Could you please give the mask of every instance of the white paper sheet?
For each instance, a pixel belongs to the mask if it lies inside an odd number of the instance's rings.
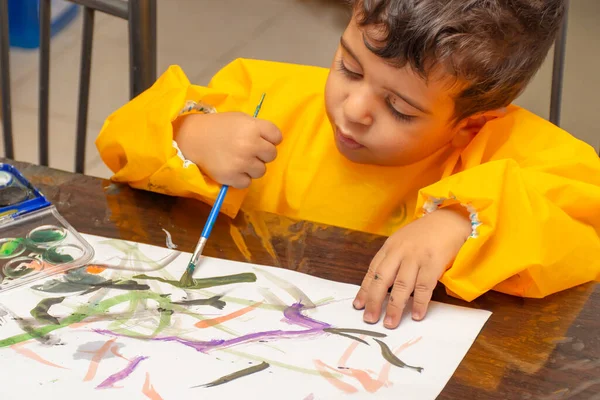
[[[248,273],[256,275],[256,281],[189,290],[166,283],[132,277],[140,274],[178,281],[186,267],[191,255],[181,254],[163,270],[149,260],[162,260],[174,251],[168,249],[84,235],[95,248],[97,262],[120,264],[139,271],[108,270],[93,276],[117,285],[128,279],[150,286],[150,290],[126,290],[103,287],[89,293],[64,293],[27,289],[13,291],[0,297],[0,399],[44,398],[69,399],[230,399],[299,399],[378,398],[435,399],[449,380],[489,317],[489,312],[432,302],[426,319],[418,323],[411,320],[407,310],[399,329],[391,330],[362,322],[362,314],[351,307],[358,287],[334,282],[291,271],[205,257],[193,277],[197,279]],[[423,371],[391,365],[383,356],[381,343],[390,347],[400,361]],[[202,386],[227,375],[253,367],[254,373],[211,387]],[[43,299],[63,297],[47,311],[34,318],[31,312]],[[209,298],[220,295],[209,304],[172,304]],[[374,332],[368,335],[338,329],[356,329]],[[52,290],[51,282],[46,281],[45,290]],[[52,279],[64,282],[66,277],[60,276]]]

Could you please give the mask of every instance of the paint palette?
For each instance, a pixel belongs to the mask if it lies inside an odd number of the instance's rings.
[[[0,163],[0,293],[7,291],[86,264],[93,258],[94,250],[59,213],[57,209],[13,166]]]

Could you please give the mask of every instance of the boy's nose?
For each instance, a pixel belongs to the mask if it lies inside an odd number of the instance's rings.
[[[359,91],[360,92],[351,93],[347,98],[344,104],[344,112],[346,119],[351,122],[366,125],[371,125],[373,122],[373,118],[370,110],[374,100],[366,93]]]

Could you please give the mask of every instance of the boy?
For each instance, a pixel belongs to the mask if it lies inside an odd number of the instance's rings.
[[[354,0],[353,17],[341,39],[331,69],[238,59],[219,72],[208,87],[192,86],[180,69],[172,66],[152,87],[109,117],[96,143],[102,157],[115,174],[112,180],[171,195],[194,197],[211,204],[223,183],[237,188],[229,192],[222,211],[233,218],[241,207],[390,236],[383,247],[374,257],[354,302],[366,322],[375,323],[384,315],[384,327],[396,328],[410,294],[414,291],[412,318],[422,320],[438,279],[451,294],[469,301],[490,290],[521,296],[540,297],[598,278],[600,266],[600,161],[592,148],[523,109],[510,105],[538,70],[554,40],[564,11],[563,0]],[[263,92],[267,94],[258,119],[250,117]],[[385,311],[381,308],[389,287],[393,287]]]

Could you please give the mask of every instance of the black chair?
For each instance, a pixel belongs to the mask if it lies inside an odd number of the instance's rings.
[[[565,60],[567,36],[568,22],[568,15],[570,0],[566,0],[564,19],[557,39],[555,44],[552,76],[551,99],[550,108],[549,121],[560,127],[561,110]]]
[[[130,67],[130,93],[131,99],[150,86],[156,80],[156,0],[72,0],[68,0],[84,6],[83,36],[82,49],[75,168],[76,172],[83,172],[84,166],[92,47],[94,11],[100,11],[129,21]],[[41,40],[40,49],[40,165],[48,165],[49,56],[50,0],[41,0],[40,7],[41,28],[40,33]],[[13,149],[8,50],[8,23],[7,0],[0,0],[0,63],[3,115],[5,154],[7,158],[13,158],[14,154]],[[567,0],[564,20],[558,37],[555,44],[549,121],[560,126],[562,95],[566,47],[569,0]]]
[[[83,6],[83,31],[80,74],[76,142],[75,172],[84,173],[86,139],[94,22],[95,10],[129,21],[130,98],[133,98],[151,86],[156,79],[156,0],[67,0]],[[51,0],[40,0],[40,78],[39,101],[39,165],[48,166],[49,81],[50,63]],[[3,118],[5,157],[14,159],[10,89],[9,52],[8,19],[8,0],[0,0],[0,78]]]

